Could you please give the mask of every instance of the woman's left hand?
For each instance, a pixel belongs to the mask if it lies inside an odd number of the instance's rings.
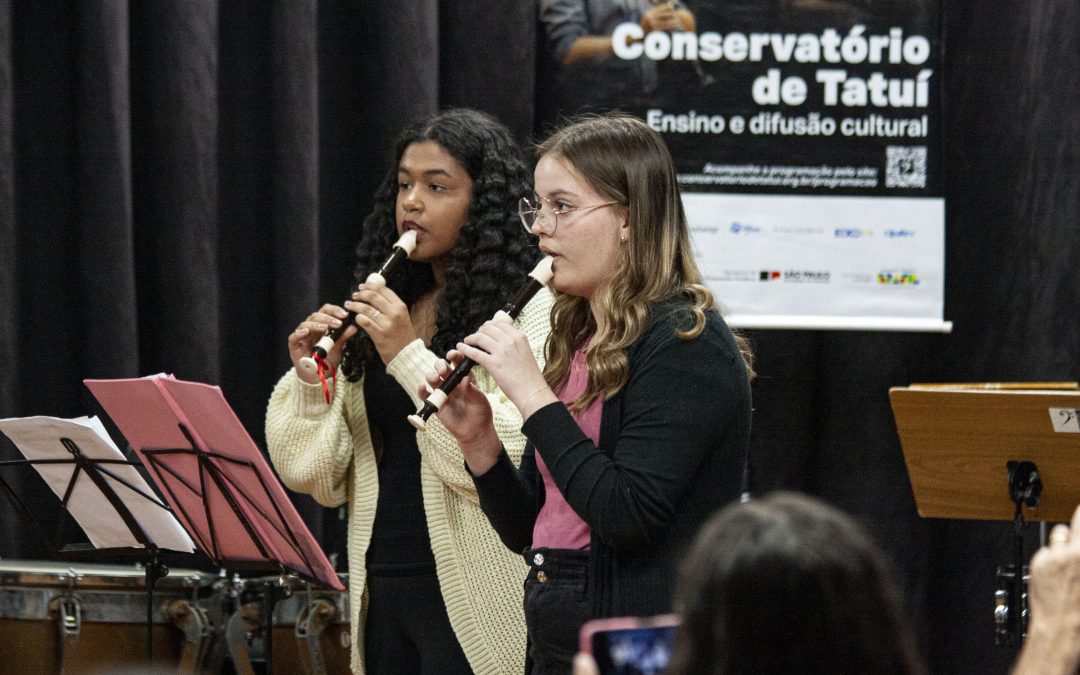
[[[392,290],[385,286],[375,286],[368,284],[361,284],[358,291],[354,292],[351,300],[344,303],[345,308],[356,313],[356,324],[369,335],[384,364],[389,364],[405,346],[418,338],[411,320],[407,306]]]
[[[483,367],[490,373],[501,390],[515,405],[521,413],[523,419],[527,419],[535,410],[558,399],[548,386],[541,372],[525,335],[510,321],[496,318],[485,322],[477,332],[465,338],[464,342],[458,343],[457,350]]]

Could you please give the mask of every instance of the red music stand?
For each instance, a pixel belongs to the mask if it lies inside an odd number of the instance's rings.
[[[287,571],[331,589],[346,589],[284,490],[272,470],[217,386],[173,379],[170,375],[134,379],[84,380],[86,384],[133,447],[182,524],[202,550],[221,568]],[[273,603],[288,594],[288,588],[267,586],[263,604],[265,661],[271,663]]]

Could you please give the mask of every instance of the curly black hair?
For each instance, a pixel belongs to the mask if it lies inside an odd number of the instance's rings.
[[[395,160],[374,197],[374,208],[364,221],[362,235],[357,247],[353,289],[386,260],[397,237],[395,214],[399,162],[409,144],[433,140],[459,162],[473,181],[468,220],[463,224],[449,259],[443,287],[436,301],[436,331],[430,347],[437,354],[444,354],[496,312],[525,280],[540,255],[534,239],[523,229],[516,211],[519,198],[532,195],[531,171],[523,152],[504,125],[485,113],[468,109],[448,109],[406,127],[397,140]],[[390,274],[386,284],[410,307],[436,286],[430,264],[405,260]],[[342,370],[349,381],[359,380],[368,365],[380,358],[370,338],[362,329],[345,344]]]

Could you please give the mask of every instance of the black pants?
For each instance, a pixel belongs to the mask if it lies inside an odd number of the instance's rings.
[[[472,671],[451,627],[436,575],[432,573],[412,576],[369,576],[367,583],[369,602],[365,626],[365,668],[367,675],[399,675],[405,673],[414,673],[418,675],[471,674]]]
[[[524,610],[529,642],[526,670],[527,675],[567,675],[570,671],[573,657],[577,650],[579,629],[589,617],[590,609],[586,600],[588,551],[538,548],[525,551],[524,557],[530,568],[524,587]]]

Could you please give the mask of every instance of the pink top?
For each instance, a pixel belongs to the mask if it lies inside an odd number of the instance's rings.
[[[585,550],[589,548],[590,528],[570,506],[554,482],[541,456],[537,451],[535,459],[545,487],[545,501],[534,524],[532,548],[542,547]],[[585,391],[587,381],[584,348],[580,348],[574,355],[568,380],[558,394],[559,399],[565,403],[572,401]],[[571,414],[585,435],[598,444],[603,399],[599,396],[585,409]]]

